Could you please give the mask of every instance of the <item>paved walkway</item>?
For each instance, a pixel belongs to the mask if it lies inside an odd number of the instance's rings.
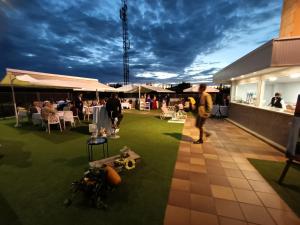
[[[212,132],[212,136],[202,145],[196,145],[192,144],[192,138],[196,139],[198,135],[198,131],[194,126],[194,119],[188,118],[184,126],[182,140],[181,140],[176,163],[174,170],[167,208],[166,209],[164,225],[171,225],[251,225],[255,224],[268,225],[289,225],[300,224],[300,220],[279,197],[272,188],[248,161],[247,157],[251,158],[280,161],[284,160],[283,154],[279,152],[265,143],[237,127],[228,122],[220,120],[209,120],[206,126]]]

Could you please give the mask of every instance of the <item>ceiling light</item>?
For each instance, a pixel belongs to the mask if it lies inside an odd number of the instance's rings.
[[[277,79],[277,77],[271,77],[270,76],[269,81],[276,81]]]
[[[232,81],[236,79],[232,78],[231,78]]]
[[[300,78],[300,73],[296,73],[288,75],[291,76],[289,77],[293,79]]]

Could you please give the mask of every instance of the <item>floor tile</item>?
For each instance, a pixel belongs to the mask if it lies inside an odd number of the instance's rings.
[[[247,180],[245,179],[240,178],[228,177],[228,179],[232,187],[241,189],[252,190],[252,189]]]
[[[189,176],[190,172],[189,171],[179,170],[175,169],[173,174],[173,178],[188,180],[189,180],[190,174]]]
[[[204,195],[208,196],[212,196],[212,194],[211,189],[209,184],[204,184],[196,182],[191,182],[191,190],[190,192],[194,194]]]
[[[251,180],[264,181],[264,179],[258,172],[254,171],[242,171],[243,175],[248,179]]]
[[[214,159],[207,159],[206,157],[205,161],[207,166],[210,167],[218,167],[222,168],[222,166],[220,162],[221,162],[221,161]]]
[[[256,171],[256,170],[251,164],[247,162],[248,163],[237,163],[238,166],[240,170],[252,171]]]
[[[269,209],[271,208],[267,209],[271,215],[274,220],[276,221],[277,225],[298,225],[300,224],[300,220],[294,213],[280,210],[276,209]]]
[[[212,197],[201,195],[195,194],[191,194],[190,197],[191,201],[190,199],[191,207],[190,205],[191,210],[199,211],[203,212],[216,214],[216,212],[214,200]]]
[[[225,176],[225,171],[222,167],[218,167],[206,166],[207,170],[207,172],[208,174],[217,175]]]
[[[254,190],[259,192],[274,193],[276,192],[273,189],[267,182],[263,181],[248,180],[248,181],[253,189]]]
[[[239,220],[229,218],[223,217],[219,217],[220,225],[248,225],[247,222]]]
[[[247,190],[243,189],[239,189],[233,188],[233,191],[238,201],[241,202],[256,205],[261,205],[262,207],[262,204],[256,195],[254,191]]]
[[[177,158],[177,162],[190,163],[190,157],[188,156],[178,156]]]
[[[235,162],[230,162],[222,161],[220,162],[222,167],[224,168],[239,169],[239,168]]]
[[[224,186],[216,185],[210,185],[211,187],[213,197],[218,198],[230,200],[236,200],[236,199],[232,190],[232,188]]]
[[[241,220],[244,220],[244,217],[239,205],[237,202],[226,200],[220,199],[216,199],[215,202],[216,206],[217,214],[221,216],[233,218]]]
[[[186,225],[190,224],[190,210],[182,208],[169,205],[168,205],[166,210],[164,222],[164,225]]]
[[[187,208],[189,209],[191,204],[190,203],[190,193],[188,192],[181,191],[171,190],[169,194],[169,197],[168,204],[175,206],[181,207],[183,208]]]
[[[212,214],[200,212],[192,210],[191,213],[191,217],[190,224],[193,225],[219,225],[217,216]],[[187,223],[186,225],[188,225]]]
[[[195,158],[191,157],[190,160],[190,162],[191,164],[202,165],[202,166],[205,165],[205,160],[201,158]]]
[[[202,173],[198,173],[190,172],[189,175],[190,181],[193,182],[198,182],[200,184],[209,184],[209,178],[207,174]]]
[[[240,205],[245,216],[247,221],[253,223],[263,225],[275,225],[275,224],[273,220],[265,208],[261,206],[252,205],[243,203],[240,204]]]
[[[290,210],[286,203],[276,194],[266,193],[258,192],[256,193],[260,199],[266,207],[279,209],[286,210]]]
[[[199,173],[207,173],[207,170],[205,166],[201,165],[190,164],[189,170],[190,172]]]
[[[226,176],[230,177],[241,178],[245,178],[240,170],[236,169],[228,169],[226,168],[224,169],[225,171]]]
[[[210,175],[209,176],[210,184],[225,186],[230,186],[230,184],[226,176]]]
[[[171,189],[173,190],[188,191],[186,192],[190,191],[190,181],[188,180],[186,180],[174,178],[173,177],[171,185]]]
[[[217,160],[218,158],[219,157],[215,154],[210,154],[204,153],[203,155],[205,159],[212,159]]]
[[[190,164],[188,163],[180,162],[176,162],[175,167],[175,169],[187,171],[190,171]]]

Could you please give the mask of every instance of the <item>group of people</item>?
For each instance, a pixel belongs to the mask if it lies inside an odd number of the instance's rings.
[[[40,113],[43,121],[47,121],[53,114],[54,118],[58,110],[59,111],[72,111],[74,116],[78,116],[81,119],[83,119],[84,113],[84,107],[90,107],[97,106],[106,105],[106,108],[109,118],[111,118],[114,125],[114,119],[118,117],[118,121],[117,125],[119,125],[122,119],[122,111],[121,102],[117,94],[113,94],[110,98],[95,100],[89,101],[83,100],[83,95],[79,94],[74,101],[67,100],[61,100],[56,103],[55,104],[49,101],[39,102],[41,101],[34,101],[32,105],[30,106],[29,111],[29,118],[32,118],[32,114],[36,113]]]
[[[156,96],[156,95],[151,96],[150,94],[146,95],[142,95],[140,99],[141,103],[148,102],[150,106],[150,109],[156,110],[160,108],[163,105],[169,106],[170,104],[170,95],[168,94],[164,96],[160,95]]]

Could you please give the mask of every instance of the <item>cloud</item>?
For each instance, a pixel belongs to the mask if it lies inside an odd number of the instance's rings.
[[[130,78],[132,82],[146,82],[150,81],[171,82],[211,80],[211,75],[250,49],[255,47],[261,42],[271,38],[276,34],[280,15],[281,1],[241,0],[214,1],[206,0],[197,1],[187,0],[137,0],[129,2],[128,10],[129,20],[129,33],[131,45],[130,54]],[[107,0],[97,1],[72,0],[68,1],[48,0],[33,0],[27,1],[11,0],[8,2],[0,1],[0,50],[1,54],[0,71],[4,75],[4,69],[8,67],[38,71],[92,77],[97,78],[104,82],[122,82],[123,78],[122,71],[122,31],[119,16],[120,2]],[[234,43],[241,45],[242,52],[238,50]]]

